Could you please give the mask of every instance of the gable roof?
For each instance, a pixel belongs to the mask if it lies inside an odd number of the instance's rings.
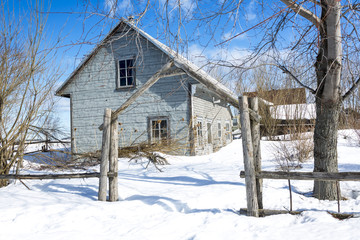
[[[175,66],[183,70],[190,76],[204,85],[215,93],[220,97],[232,105],[238,108],[238,103],[237,96],[225,86],[211,76],[206,72],[175,51],[169,47],[162,43],[128,21],[124,19],[122,19],[117,26],[114,27],[107,35],[82,61],[66,80],[56,91],[56,96],[64,96],[62,93],[66,87],[72,80],[73,78],[97,52],[102,46],[106,44],[107,40],[124,24],[125,24],[153,44],[168,56],[172,60],[174,61]]]

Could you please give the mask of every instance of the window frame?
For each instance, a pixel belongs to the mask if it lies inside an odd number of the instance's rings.
[[[231,130],[231,126],[230,121],[225,121],[225,126],[226,136],[226,140],[231,140],[231,134],[232,136]]]
[[[222,131],[221,126],[222,128],[221,121],[218,121],[217,124],[218,130],[218,134],[217,134],[219,139],[223,138],[222,137]]]
[[[169,117],[165,116],[156,116],[152,117],[148,117],[148,129],[149,143],[153,143],[168,144],[170,140],[170,122]],[[155,130],[159,131],[158,133],[158,137],[154,136],[153,122],[155,121],[166,121],[166,137],[164,138],[161,137],[162,134],[161,133],[162,127],[161,129],[161,124],[160,122],[160,127],[155,129]]]
[[[132,88],[136,86],[136,59],[134,56],[130,57],[131,56],[119,59],[116,60],[116,89]],[[124,70],[125,72],[125,77],[121,76],[121,70]],[[121,85],[122,81],[122,79],[125,79],[125,85]],[[129,61],[132,61],[132,66],[129,67],[128,64]],[[121,62],[124,62],[124,68],[121,67]],[[129,79],[132,78],[132,84],[129,84]],[[131,75],[129,75],[128,76],[130,68],[131,70]]]
[[[197,119],[197,126],[196,124],[197,128],[196,127],[197,135],[197,142],[199,146],[202,146],[204,142],[203,139],[203,120],[201,119]]]

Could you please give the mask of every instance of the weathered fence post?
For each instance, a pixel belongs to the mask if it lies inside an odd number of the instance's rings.
[[[117,201],[118,199],[118,123],[117,119],[111,121],[111,135],[110,154],[109,175],[109,200],[110,202]]]
[[[250,121],[248,105],[248,100],[247,96],[239,97],[239,105],[241,126],[242,136],[243,149],[243,153],[245,173],[246,192],[247,198],[247,215],[252,216],[259,217],[258,206],[257,193],[256,189],[255,166],[254,168],[253,150],[251,134],[250,125]]]
[[[109,164],[110,142],[110,133],[111,109],[107,108],[106,107],[104,114],[103,132],[102,141],[102,146],[101,159],[100,168],[99,187],[98,200],[101,201],[106,201],[107,191],[107,181]]]
[[[253,146],[254,160],[255,172],[260,172],[261,170],[261,156],[260,139],[261,141],[260,132],[260,122],[254,120],[254,119],[250,118],[251,132]],[[256,179],[256,187],[257,191],[258,205],[259,209],[263,209],[262,192],[262,188],[263,180],[261,179]],[[257,97],[252,97],[254,98],[249,98],[249,107],[257,114],[259,114],[259,106],[258,102],[259,102]]]

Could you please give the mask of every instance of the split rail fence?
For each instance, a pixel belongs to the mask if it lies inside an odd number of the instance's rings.
[[[100,169],[100,173],[65,174],[32,175],[20,175],[14,174],[4,175],[0,175],[0,179],[59,179],[82,178],[98,177],[99,179],[98,201],[106,201],[107,193],[107,187],[109,184],[109,201],[117,201],[119,197],[118,190],[118,116],[148,89],[156,83],[160,78],[167,77],[176,76],[184,74],[184,71],[170,70],[174,65],[174,60],[167,63],[159,70],[118,108],[114,111],[108,108],[105,109],[104,116],[104,121],[98,128],[103,131]]]
[[[111,119],[114,119],[112,109],[105,109],[103,126],[102,147],[100,168],[100,172],[86,173],[64,174],[33,174],[29,175],[19,174],[14,174],[0,175],[0,179],[16,179],[20,180],[24,179],[29,180],[54,179],[63,179],[86,178],[92,178],[96,177],[99,178],[99,182],[98,201],[107,201],[107,183],[109,182],[109,202],[117,201],[119,197],[118,192],[118,126],[117,121]]]
[[[244,171],[240,171],[240,177],[245,178],[247,205],[247,209],[241,209],[240,212],[245,213],[249,216],[259,217],[261,215],[284,213],[288,213],[290,211],[274,210],[267,210],[263,209],[262,186],[262,179],[303,180],[341,181],[360,181],[360,172],[336,172],[332,173],[326,172],[292,172],[270,171],[261,171],[260,133],[260,123],[261,117],[259,114],[259,101],[258,97],[250,98],[246,96],[241,96],[239,99],[239,105],[242,134],[243,155],[244,165]],[[338,195],[338,203],[340,197]]]

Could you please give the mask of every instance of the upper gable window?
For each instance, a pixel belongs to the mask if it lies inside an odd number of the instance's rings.
[[[117,88],[130,87],[135,86],[135,74],[136,70],[135,65],[135,60],[133,59],[129,59],[125,60],[119,60],[118,63],[118,71]]]

